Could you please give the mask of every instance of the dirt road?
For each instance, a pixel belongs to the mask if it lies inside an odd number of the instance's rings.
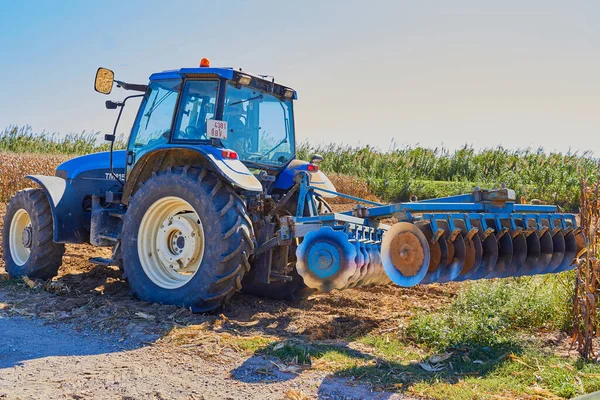
[[[61,325],[49,326],[36,319],[3,316],[0,320],[0,330],[2,334],[2,349],[0,353],[0,397],[19,399],[237,399],[281,399],[302,392],[305,396],[336,399],[377,399],[400,398],[386,393],[374,393],[364,386],[355,386],[336,378],[328,378],[325,373],[311,372],[298,375],[279,372],[269,361],[261,357],[241,358],[233,354],[228,364],[208,362],[192,354],[166,350],[163,348],[130,343],[126,345],[121,344],[113,337],[90,332],[75,332],[70,327]],[[273,373],[265,374],[269,369]]]

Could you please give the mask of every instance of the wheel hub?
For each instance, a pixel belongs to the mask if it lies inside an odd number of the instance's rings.
[[[184,213],[167,218],[161,223],[157,237],[157,250],[160,260],[171,269],[178,271],[184,271],[198,259],[202,245],[199,241],[200,234],[200,230],[195,213]]]
[[[159,286],[166,289],[176,289],[188,283],[200,268],[205,250],[205,240],[203,226],[198,215],[187,201],[177,197],[171,196],[159,199],[149,207],[141,221],[138,233],[138,253],[142,267],[149,279]]]
[[[29,225],[23,230],[21,241],[22,239],[22,243],[25,248],[30,249],[32,245],[32,227],[33,226]]]
[[[30,256],[33,239],[33,229],[31,223],[31,218],[25,209],[18,209],[15,213],[10,223],[9,232],[9,239],[8,237],[10,253],[13,260],[17,265],[21,266],[25,264]]]

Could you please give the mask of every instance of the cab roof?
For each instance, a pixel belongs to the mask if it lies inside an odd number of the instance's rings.
[[[195,67],[193,68],[184,68],[172,70],[166,70],[161,72],[153,73],[149,78],[150,82],[157,80],[182,78],[187,77],[193,77],[206,76],[233,80],[237,73],[239,75],[241,74],[250,76],[253,80],[262,81],[264,85],[273,85],[283,88],[293,89],[281,84],[266,80],[262,77],[251,74],[244,71],[237,71],[230,67]],[[293,99],[297,99],[297,93],[294,89]]]
[[[234,69],[231,67],[197,67],[193,68],[184,68],[173,70],[166,70],[161,72],[155,73],[150,76],[150,81],[164,79],[181,78],[187,75],[215,75],[221,78],[228,79],[232,79],[234,74]]]

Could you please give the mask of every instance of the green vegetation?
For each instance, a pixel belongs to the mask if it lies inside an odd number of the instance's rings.
[[[324,171],[357,177],[367,182],[369,190],[382,200],[391,202],[406,201],[413,195],[423,199],[460,194],[471,191],[474,187],[491,188],[498,187],[503,183],[516,190],[518,198],[524,197],[528,200],[537,199],[560,206],[571,211],[576,211],[579,203],[579,188],[581,176],[593,182],[597,173],[597,160],[589,153],[546,153],[542,149],[510,150],[500,147],[478,151],[468,146],[455,151],[443,148],[429,149],[418,147],[406,147],[383,152],[369,146],[355,147],[334,144],[315,146],[304,143],[298,146],[298,158],[305,159],[316,153],[323,155],[325,159],[321,165]],[[37,133],[27,126],[23,127],[12,126],[0,131],[0,152],[60,154],[76,155],[108,150],[109,145],[99,132],[86,132],[63,135],[45,132]],[[115,148],[125,148],[125,138],[121,137],[115,144]]]
[[[0,152],[29,153],[59,154],[78,155],[108,150],[110,146],[108,142],[103,142],[103,136],[98,132],[91,132],[71,133],[63,136],[55,133],[51,133],[43,132],[39,133],[35,132],[28,126],[21,127],[11,126],[0,132]],[[115,148],[125,148],[125,143],[122,137],[115,144]]]
[[[495,347],[516,343],[519,331],[543,328],[566,330],[572,328],[571,310],[574,276],[572,272],[559,275],[554,275],[505,279],[501,280],[468,282],[450,307],[442,312],[423,315],[413,320],[407,329],[407,336],[417,343],[425,344],[434,351],[438,351],[465,346],[474,347]]]
[[[408,147],[382,152],[370,146],[356,147],[332,144],[315,147],[305,143],[298,146],[298,156],[304,160],[317,153],[325,157],[321,165],[324,171],[356,176],[368,182],[370,190],[382,200],[392,202],[407,201],[413,194],[422,199],[460,194],[471,191],[474,187],[489,188],[499,187],[503,183],[516,190],[518,198],[524,197],[528,200],[537,199],[572,210],[578,208],[581,177],[585,176],[592,182],[597,174],[597,160],[588,153],[546,153],[542,149],[510,150],[500,147],[477,151],[467,145],[455,152],[444,148],[429,149],[418,147]]]

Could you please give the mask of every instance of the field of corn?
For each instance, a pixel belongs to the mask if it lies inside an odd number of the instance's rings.
[[[381,200],[387,202],[408,201],[413,195],[420,199],[446,196],[470,192],[474,187],[489,188],[498,187],[503,184],[516,190],[518,198],[527,201],[535,199],[558,205],[567,211],[577,211],[579,203],[580,181],[582,177],[591,182],[597,177],[598,160],[588,153],[547,153],[541,149],[509,150],[501,147],[479,150],[467,146],[455,151],[442,148],[430,149],[419,147],[392,148],[384,152],[369,146],[355,147],[334,144],[313,146],[302,142],[297,148],[298,158],[307,159],[316,152],[324,157],[321,167],[331,178],[339,191],[359,196],[367,196],[371,193]],[[9,195],[26,184],[22,179],[23,172],[53,174],[54,167],[64,160],[77,155],[107,150],[108,146],[97,132],[63,135],[33,132],[30,127],[10,127],[0,132],[0,201],[6,201]],[[124,148],[125,142],[122,137],[116,144],[116,148]]]

